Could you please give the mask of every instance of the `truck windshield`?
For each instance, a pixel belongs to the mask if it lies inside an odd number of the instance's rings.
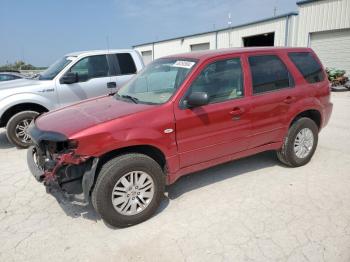
[[[44,72],[40,73],[38,80],[51,80],[67,65],[72,61],[72,58],[70,57],[64,57],[58,60],[46,69]]]
[[[158,104],[166,103],[177,90],[181,85],[195,65],[197,61],[193,60],[188,60],[173,58],[169,59],[169,58],[157,60],[150,64],[134,78],[120,89],[116,94],[115,98],[135,103]]]

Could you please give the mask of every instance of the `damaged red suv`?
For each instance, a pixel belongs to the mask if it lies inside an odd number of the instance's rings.
[[[91,202],[96,210],[106,222],[114,226],[121,227],[137,224],[151,217],[159,206],[166,185],[172,184],[181,176],[219,164],[268,150],[275,150],[279,160],[288,166],[295,167],[304,165],[310,161],[316,149],[319,131],[328,123],[332,109],[329,83],[319,60],[311,49],[303,48],[245,48],[198,52],[166,57],[154,61],[132,80],[113,94],[89,100],[42,115],[33,122],[28,131],[35,145],[28,150],[28,164],[35,178],[49,187],[57,187],[86,203]],[[79,185],[79,189],[71,190],[73,184]]]

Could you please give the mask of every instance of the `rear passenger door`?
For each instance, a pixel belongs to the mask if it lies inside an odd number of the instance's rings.
[[[204,67],[197,77],[191,84],[186,93],[180,105],[175,105],[176,135],[181,168],[208,161],[243,151],[247,148],[250,134],[250,121],[249,117],[250,99],[245,96],[245,80],[240,56],[214,61],[212,61]],[[203,106],[192,108],[185,108],[186,97],[193,92],[206,92],[209,97],[209,104]]]
[[[122,86],[124,84],[128,81],[137,73],[137,69],[134,61],[130,53],[117,53],[115,54],[110,54],[109,56],[111,71],[112,78],[111,81],[115,82],[118,87]]]
[[[297,93],[294,87],[295,83],[293,77],[282,58],[283,57],[276,54],[259,54],[257,55],[249,55],[247,56],[251,77],[252,99],[252,107],[250,112],[252,120],[252,136],[249,142],[249,148],[252,148],[275,142],[282,141],[285,130],[285,126],[284,115],[288,112],[289,108],[297,99]]]

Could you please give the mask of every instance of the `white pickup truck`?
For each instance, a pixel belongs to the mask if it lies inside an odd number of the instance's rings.
[[[71,104],[78,101],[107,94],[117,87],[125,83],[145,66],[140,55],[134,50],[118,49],[120,50],[106,50],[86,51],[71,53],[66,55],[54,63],[45,71],[33,79],[24,79],[16,80],[0,83],[0,127],[6,127],[7,136],[9,140],[19,148],[25,148],[29,146],[31,141],[25,130],[30,123],[38,114]]]

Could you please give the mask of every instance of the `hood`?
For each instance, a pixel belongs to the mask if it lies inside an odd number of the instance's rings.
[[[40,85],[42,81],[41,81],[34,79],[17,79],[19,80],[15,80],[0,82],[0,92],[1,90],[17,88],[21,88],[25,87],[30,86]]]
[[[154,105],[138,104],[131,103],[118,100],[111,96],[107,96],[84,101],[55,111],[52,111],[41,116],[35,121],[36,126],[41,130],[46,131],[50,131],[59,133],[69,137],[83,130],[98,124],[129,115],[154,107]]]

